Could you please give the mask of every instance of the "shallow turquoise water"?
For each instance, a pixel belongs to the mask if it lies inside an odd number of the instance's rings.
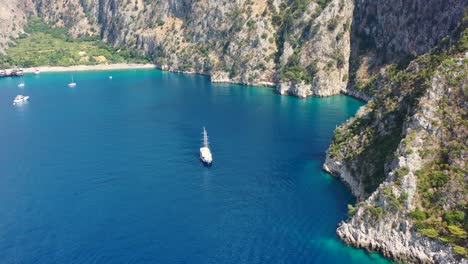
[[[349,97],[310,98],[306,100],[276,95],[271,89],[211,84],[206,77],[166,73],[153,70],[74,73],[77,88],[68,88],[70,73],[43,73],[38,76],[25,76],[26,87],[21,91],[16,85],[19,79],[3,78],[0,83],[0,263],[385,263],[384,258],[344,245],[335,235],[336,225],[346,217],[347,204],[354,202],[348,190],[337,180],[320,170],[334,128],[355,113],[361,103]],[[198,159],[202,126],[207,126],[215,162],[211,168],[204,167]],[[31,102],[20,107],[12,107],[12,100],[19,92],[31,96]]]

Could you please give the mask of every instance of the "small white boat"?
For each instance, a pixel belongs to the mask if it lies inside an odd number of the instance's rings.
[[[72,82],[71,82],[67,85],[70,87],[76,87],[77,83],[76,82],[75,83],[72,75],[72,77]]]
[[[212,163],[212,159],[213,160],[211,151],[209,147],[208,138],[207,133],[205,127],[203,127],[203,147],[200,148],[200,158],[205,164],[209,165]]]
[[[113,77],[111,76],[109,76],[109,80],[112,80]]]
[[[39,69],[35,69],[34,74],[36,75],[40,74],[40,70]]]
[[[19,95],[17,95],[14,100],[13,103],[13,105],[21,104],[29,100],[29,96]]]

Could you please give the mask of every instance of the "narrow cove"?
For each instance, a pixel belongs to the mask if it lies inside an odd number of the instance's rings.
[[[0,179],[0,206],[3,216],[0,222],[0,263],[314,263],[388,263],[384,258],[345,245],[334,235],[337,224],[346,217],[347,204],[355,201],[342,183],[322,171],[321,166],[334,129],[355,113],[362,103],[350,97],[342,95],[332,97],[303,99],[275,94],[272,89],[210,83],[208,77],[170,73],[154,70],[120,70],[75,73],[76,88],[69,88],[70,73],[42,73],[36,76],[26,74],[24,91],[18,88],[16,79],[0,78],[0,145],[5,151],[0,152],[0,165],[2,172]],[[203,125],[208,129],[214,161],[212,167],[207,168],[200,163],[198,156]],[[11,101],[19,93],[31,96],[30,102],[20,107],[11,106]]]

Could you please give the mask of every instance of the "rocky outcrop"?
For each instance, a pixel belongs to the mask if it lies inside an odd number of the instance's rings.
[[[465,263],[463,246],[466,242],[466,235],[456,239],[447,230],[448,224],[440,218],[445,218],[458,208],[464,208],[468,199],[463,192],[466,187],[466,175],[451,172],[451,170],[466,170],[464,161],[468,153],[466,147],[466,126],[460,123],[466,113],[466,99],[461,91],[468,81],[466,74],[468,68],[463,48],[464,44],[458,43],[456,48],[449,48],[448,52],[442,49],[418,58],[404,71],[398,72],[387,69],[387,81],[380,89],[380,93],[357,113],[358,114],[335,132],[333,143],[327,153],[324,169],[341,178],[351,189],[360,202],[349,211],[351,217],[348,221],[342,222],[337,230],[337,235],[346,242],[355,246],[379,252],[388,257],[406,262],[425,263]],[[435,163],[441,166],[451,168],[433,176],[426,170]],[[460,244],[456,255],[447,241],[456,241]],[[448,148],[453,148],[451,157],[443,158],[440,153]],[[432,182],[434,177],[441,177],[442,181],[437,183]],[[461,35],[466,37],[466,32]]]
[[[344,125],[336,129],[333,141],[327,153],[324,169],[342,179],[349,187],[360,203],[350,207],[351,218],[340,224],[336,234],[349,244],[373,251],[378,251],[388,257],[406,262],[425,263],[466,263],[466,225],[463,232],[463,223],[454,224],[448,217],[454,212],[466,210],[467,196],[460,189],[466,188],[467,178],[450,170],[465,170],[466,158],[466,126],[460,124],[466,105],[466,95],[459,94],[466,81],[466,38],[466,19],[462,19],[467,5],[466,1],[435,2],[430,4],[425,1],[364,1],[355,1],[350,60],[350,81],[345,92],[369,102],[357,114]],[[441,152],[451,148],[455,156],[445,158]],[[433,181],[434,176],[445,179],[435,185]],[[453,238],[452,229],[461,233],[461,237]],[[440,166],[452,169],[431,172]],[[433,49],[438,44],[437,49],[428,54],[419,56]],[[407,69],[405,65],[418,56]]]
[[[23,33],[23,29],[27,22],[28,10],[23,9],[23,7],[33,5],[30,0],[15,0],[13,1],[3,1],[0,6],[0,53],[2,55],[9,46],[14,44],[14,40],[19,37]]]
[[[353,15],[353,8],[354,4],[352,0],[340,1],[334,1],[330,2],[324,10],[320,12],[321,7],[312,1],[302,14],[287,27],[282,29],[283,38],[282,53],[278,64],[279,69],[277,91],[282,94],[292,94],[300,97],[315,96],[328,96],[337,94],[345,90],[347,84],[348,60],[350,53],[350,27]]]
[[[354,196],[361,200],[365,199],[368,194],[365,189],[364,177],[358,177],[355,173],[356,168],[359,164],[349,163],[345,161],[344,155],[339,158],[335,156],[334,150],[330,148],[327,153],[325,162],[323,166],[324,170],[333,175],[337,176],[347,185]],[[363,106],[359,110],[355,117],[346,123],[349,124],[355,122],[356,118],[367,116],[371,110],[369,107]],[[341,133],[340,128],[337,128],[336,133]]]
[[[377,223],[369,217],[363,209],[357,212],[355,216],[350,222],[342,222],[337,230],[337,235],[344,241],[349,244],[372,251],[380,252],[385,256],[392,259],[412,263],[457,263],[461,261],[454,258],[451,248],[446,244],[425,237],[418,233],[411,230],[409,221],[402,221],[397,223],[394,221],[386,221],[382,220]],[[399,230],[395,229],[394,224],[398,224]],[[363,220],[369,223],[364,225]],[[401,217],[395,216],[399,219],[403,219]]]
[[[345,93],[358,97],[367,101],[378,92],[381,85],[375,83],[382,69],[390,63],[397,63],[402,70],[411,61],[418,56],[430,51],[434,47],[460,24],[468,4],[468,0],[450,0],[446,1],[434,0],[414,0],[410,1],[400,0],[356,0],[354,6],[351,40],[351,46],[349,74],[349,82]]]
[[[420,169],[426,161],[421,158],[417,151],[406,155],[407,147],[401,143],[395,153],[404,153],[394,161],[396,167],[389,173],[387,178],[371,196],[360,205],[350,221],[342,223],[337,231],[338,236],[348,243],[367,249],[381,252],[386,256],[405,261],[430,263],[435,262],[443,263],[456,262],[449,246],[425,237],[412,230],[412,225],[408,219],[407,212],[414,207],[415,201],[413,201],[417,190],[417,179],[415,172]],[[422,100],[430,100],[431,105],[425,104],[417,112],[405,126],[405,134],[415,133],[412,140],[420,142],[411,142],[411,149],[420,150],[423,146],[422,139],[430,137],[441,128],[431,126],[437,116],[437,107],[444,94],[443,79],[438,75],[432,79],[431,89],[427,91]],[[389,192],[397,197],[401,197],[403,191],[407,194],[407,200],[403,201],[405,209],[392,213],[393,209],[389,204],[384,192]],[[396,170],[404,167],[408,169],[407,175],[402,176],[399,188],[395,186]],[[367,208],[378,208],[383,208],[383,212],[390,212],[385,216],[374,217]],[[349,183],[353,183],[357,180],[349,176],[345,168],[339,169],[334,172],[344,174],[343,180]],[[362,198],[362,191],[358,193]]]
[[[425,53],[437,45],[440,40],[445,37],[458,26],[468,4],[467,0],[448,0],[444,1],[436,0],[414,0],[410,1],[400,0],[357,0],[355,5],[353,27],[353,32],[362,49],[375,49],[378,54],[379,60],[395,62],[410,56],[415,57]]]

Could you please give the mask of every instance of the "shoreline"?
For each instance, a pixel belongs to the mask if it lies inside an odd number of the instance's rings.
[[[24,68],[24,73],[34,73],[37,68],[41,72],[58,72],[81,71],[94,71],[109,70],[132,69],[157,69],[156,65],[152,64],[143,64],[121,63],[116,64],[110,64],[88,65],[64,66],[43,66],[27,68]]]
[[[114,64],[83,65],[65,66],[43,66],[24,68],[23,67],[24,73],[34,73],[38,68],[40,72],[59,72],[82,71],[94,71],[117,70],[140,69],[155,69],[167,72],[195,75],[201,75],[210,77],[210,82],[222,84],[231,84],[244,86],[272,88],[273,90],[276,86],[276,84],[272,82],[251,83],[239,82],[229,79],[213,79],[209,73],[203,72],[174,70],[162,68],[150,63],[143,64],[133,63],[116,63]],[[367,102],[365,99],[355,95],[355,94],[348,91],[340,91],[339,93],[325,97],[336,96],[341,94],[343,95],[352,97],[365,103]],[[281,95],[285,95],[302,98],[292,93],[283,94],[276,92]],[[309,97],[323,97],[311,95],[302,99],[306,99]]]

